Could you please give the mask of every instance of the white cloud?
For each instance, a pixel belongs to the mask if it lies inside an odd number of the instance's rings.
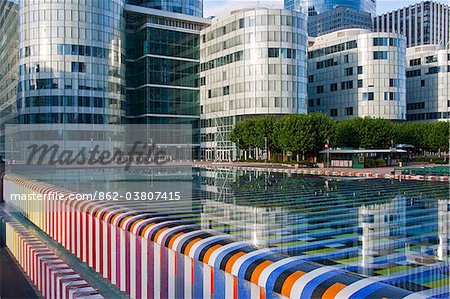
[[[204,0],[204,17],[215,16],[220,16],[220,15],[233,10],[245,7],[256,7],[256,6],[272,8],[283,8],[284,3],[283,0],[264,0],[260,1],[236,0]]]

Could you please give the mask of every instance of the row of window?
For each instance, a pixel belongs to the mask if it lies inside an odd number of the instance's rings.
[[[354,88],[354,84],[352,80],[348,81],[341,82],[341,86],[340,89],[343,90],[352,89]],[[400,83],[400,79],[392,79],[391,77],[389,85],[391,87],[398,87]],[[339,90],[338,87],[338,83],[331,83],[330,86],[330,92],[334,92]],[[321,94],[325,92],[324,85],[319,85],[321,86],[316,86],[316,93]],[[357,88],[362,88],[363,86],[364,81],[362,79],[358,79],[357,82]]]
[[[435,55],[431,55],[433,56],[429,56],[425,57],[425,63],[433,63],[438,61],[438,57]],[[417,58],[415,59],[411,59],[409,63],[410,66],[416,66],[421,65],[421,58]],[[447,60],[450,61],[450,54],[447,54]]]
[[[115,115],[93,114],[69,113],[40,113],[38,114],[24,114],[19,116],[19,124],[51,124],[53,123],[58,124],[120,124],[120,117]]]
[[[353,107],[346,107],[345,110],[345,115],[350,116],[354,114]],[[334,108],[332,109],[330,109],[330,113],[329,113],[331,117],[337,117],[338,115],[338,109]]]
[[[387,101],[399,101],[400,99],[400,94],[396,92],[384,92],[384,100]],[[364,92],[362,98],[363,101],[373,101],[375,100],[374,93],[375,92]]]
[[[294,16],[284,15],[259,15],[257,16],[250,16],[236,20],[209,32],[206,34],[202,35],[202,41],[203,43],[225,35],[229,33],[239,29],[257,26],[273,25],[293,26],[296,28],[303,28],[303,19]]]
[[[91,107],[100,108],[119,109],[123,109],[124,102],[121,101],[119,106],[119,100],[115,99],[107,99],[99,97],[75,96],[38,96],[36,97],[29,97],[23,98],[17,101],[17,105],[18,109],[26,108],[31,107],[59,107],[63,106],[78,107]]]
[[[352,49],[357,48],[357,42],[355,39],[354,41],[350,41],[348,42],[342,43],[324,48],[308,52],[308,59],[310,59],[320,57],[326,55],[344,51]]]
[[[407,105],[406,109],[409,110],[415,110],[424,109],[425,107],[425,102],[419,102],[415,103],[411,103],[407,104]]]
[[[271,80],[267,81],[247,82],[234,83],[234,84],[215,88],[207,90],[207,98],[214,98],[228,95],[233,94],[238,94],[244,92],[259,91],[279,91],[298,92],[299,86],[297,81],[292,81]]]
[[[448,119],[450,113],[448,112],[432,112],[428,113],[424,113],[412,114],[407,114],[407,121],[429,120],[444,119]]]
[[[126,88],[122,85],[114,82],[108,82],[96,80],[72,79],[34,79],[30,80],[24,80],[19,82],[18,87],[18,92],[21,92],[37,90],[58,89],[70,89],[87,90],[100,91],[114,93],[118,94],[125,95]],[[61,81],[65,86],[60,86]],[[75,83],[79,86],[74,86]]]
[[[446,65],[448,66],[437,66],[429,67],[425,75],[443,73],[450,72],[450,65]],[[418,77],[422,75],[422,70],[420,69],[417,69],[413,70],[408,70],[406,73],[406,77],[409,78],[414,77]]]
[[[97,47],[81,45],[73,44],[57,44],[56,47],[56,53],[53,49],[50,54],[59,55],[72,55],[90,57],[98,58],[103,59],[107,59],[110,61],[125,63],[125,55],[120,53],[117,51],[106,48]],[[25,58],[31,56],[40,56],[40,45],[34,45],[32,46],[27,46],[19,50],[19,58]],[[52,49],[54,47],[49,47]]]
[[[400,39],[396,38],[374,38],[373,41],[373,46],[391,46],[398,47],[400,44]]]

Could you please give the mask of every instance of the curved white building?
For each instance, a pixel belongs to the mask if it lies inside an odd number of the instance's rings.
[[[237,158],[234,144],[229,139],[229,134],[236,123],[248,116],[265,115],[283,115],[295,113],[307,113],[306,100],[306,21],[303,14],[288,10],[257,8],[235,10],[227,15],[213,19],[210,26],[201,31],[200,103],[201,107],[201,158],[209,160],[229,160]]]
[[[367,116],[395,120],[406,120],[406,102],[405,97],[406,93],[405,76],[406,68],[405,63],[406,41],[404,36],[390,33],[375,33],[362,29],[347,29],[328,34],[315,38],[308,50],[308,111],[320,111],[338,120]]]
[[[115,126],[121,124],[124,117],[125,87],[125,50],[124,39],[125,25],[124,12],[125,0],[95,1],[74,0],[70,1],[19,1],[19,77],[17,101],[19,124],[32,125],[40,131],[54,132],[59,140],[73,141],[75,146],[77,141],[99,139],[109,143],[114,142]],[[81,131],[98,133],[93,137],[77,136]],[[76,134],[70,134],[71,129]],[[113,136],[107,136],[109,131]]]
[[[450,116],[450,50],[439,49],[437,45],[426,45],[407,49],[407,77],[406,81],[407,91],[406,99],[407,103],[407,120],[412,121],[424,121],[449,120]]]

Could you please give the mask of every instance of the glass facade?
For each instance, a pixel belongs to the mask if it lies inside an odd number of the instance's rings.
[[[17,123],[17,110],[16,101],[17,95],[16,91],[18,72],[18,49],[19,45],[18,38],[18,6],[15,1],[7,0],[0,0],[0,30],[1,34],[0,43],[0,125],[0,151],[4,151],[4,139],[5,123]]]
[[[85,124],[92,125],[121,124],[124,117],[125,87],[125,51],[123,43],[124,24],[124,0],[100,1],[73,0],[69,3],[60,0],[34,1],[20,1],[19,8],[20,27],[19,34],[20,45],[19,54],[19,81],[17,106],[19,110],[19,123],[24,124]]]
[[[132,4],[170,12],[179,13],[195,16],[202,17],[203,15],[203,0],[127,0],[128,4]]]
[[[244,118],[259,115],[273,115],[278,116],[296,113],[306,113],[306,21],[304,15],[294,11],[274,9],[252,9],[239,10],[213,21],[212,25],[201,32],[201,62],[200,69],[201,127],[202,159],[211,160],[232,160],[237,158],[237,149],[229,139],[233,126]]]
[[[197,22],[179,19],[161,18],[157,16],[127,12],[127,115],[129,123],[142,124],[191,124],[193,131],[192,141],[194,145],[194,158],[199,149],[199,121],[200,117],[199,64],[200,46],[199,35],[200,29],[207,24],[205,20],[198,18]]]
[[[376,9],[376,4],[375,0],[285,0],[284,5],[285,9],[295,10],[299,10],[308,15],[308,16],[312,16],[326,12],[331,10],[337,6],[342,6],[370,13],[375,17]]]
[[[406,120],[406,114],[406,41],[404,36],[391,33],[372,33],[367,30],[359,29],[347,29],[321,36],[316,38],[308,53],[308,112],[319,111],[332,117],[336,120],[340,120],[358,117],[372,117],[396,120]]]

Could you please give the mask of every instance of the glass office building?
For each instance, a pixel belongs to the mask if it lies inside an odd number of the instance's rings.
[[[284,8],[287,9],[301,11],[309,16],[312,16],[326,12],[331,10],[337,6],[342,6],[370,13],[375,17],[376,9],[376,4],[375,0],[284,0]]]
[[[88,3],[84,0],[74,0],[69,3],[63,2],[19,1],[19,75],[18,98],[19,122],[23,124],[80,124],[97,125],[120,124],[124,115],[125,87],[125,74],[123,34],[125,24],[123,14],[124,0],[96,1]]]
[[[407,39],[407,47],[412,47],[431,44],[439,45],[443,48],[449,48],[450,40],[450,6],[445,4],[432,1],[425,1],[377,16],[373,20],[373,30],[377,32],[393,32],[405,35]]]
[[[128,122],[134,124],[191,125],[193,132],[192,139],[195,157],[199,150],[200,90],[199,84],[200,46],[200,29],[207,25],[210,21],[198,17],[176,14],[143,7],[128,5],[126,13],[127,25],[127,112]]]
[[[17,1],[7,0],[0,0],[0,32],[2,32],[0,39],[0,151],[4,151],[4,138],[5,124],[10,123],[15,123],[17,120],[17,109],[16,102],[17,96],[18,60],[18,49],[19,45],[18,38],[18,5]]]
[[[147,7],[160,10],[171,12],[184,14],[201,17],[203,16],[203,0],[128,0],[127,2],[130,4]]]
[[[200,102],[201,106],[201,139],[202,149],[201,158],[208,160],[234,160],[238,158],[237,147],[230,140],[229,136],[235,124],[248,117],[263,115],[279,116],[298,113],[307,113],[306,98],[306,48],[307,40],[305,16],[301,13],[289,10],[257,8],[250,8],[237,10],[212,20],[212,24],[201,32]]]

